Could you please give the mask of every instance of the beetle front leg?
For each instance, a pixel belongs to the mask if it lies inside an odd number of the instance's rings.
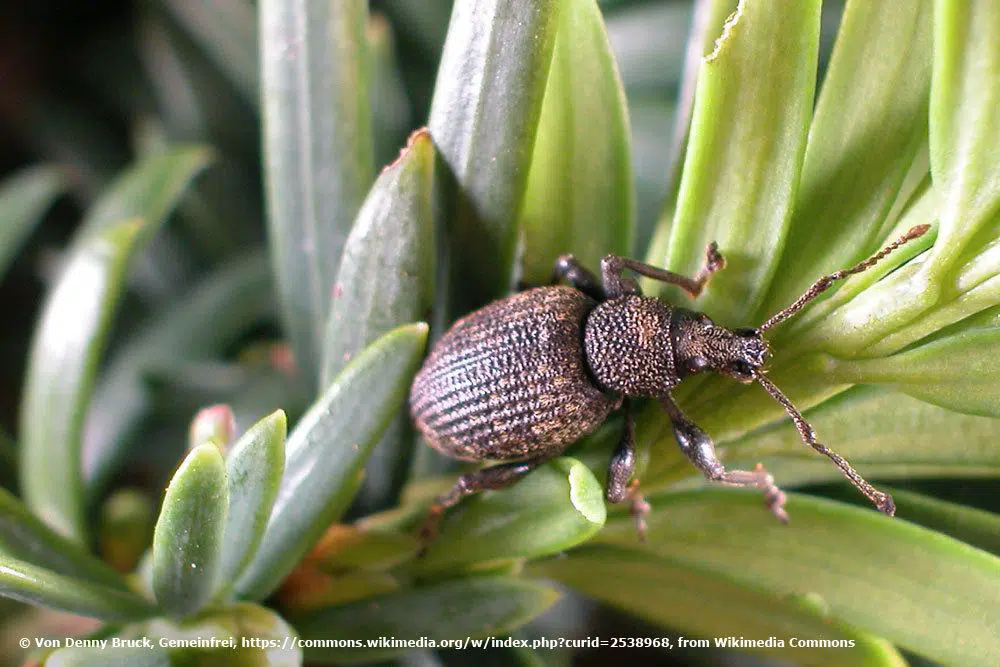
[[[476,494],[486,490],[498,490],[514,484],[521,480],[525,475],[552,458],[551,455],[530,460],[496,465],[461,476],[450,491],[436,498],[420,531],[420,539],[425,546],[436,537],[437,529],[445,511],[459,503],[464,497]]]
[[[759,463],[753,471],[727,471],[717,457],[713,442],[709,436],[683,414],[670,395],[660,399],[671,420],[677,442],[684,453],[704,474],[708,479],[732,486],[755,487],[762,491],[768,508],[781,521],[787,523],[788,516],[784,508],[786,497],[779,487],[775,485],[773,477]]]
[[[631,402],[627,399],[623,402],[624,418],[624,430],[618,447],[609,464],[605,495],[608,502],[615,503],[630,501],[632,515],[635,521],[636,531],[640,541],[645,541],[647,529],[646,518],[651,509],[643,494],[639,490],[639,479],[629,482],[635,470],[634,432],[634,420],[631,410]]]
[[[638,283],[633,279],[622,275],[625,268],[629,269],[642,276],[679,286],[693,297],[697,297],[708,283],[712,275],[725,267],[725,260],[719,252],[716,242],[712,242],[706,247],[704,264],[694,279],[628,258],[615,255],[606,256],[601,262],[602,280],[608,298],[641,293]]]

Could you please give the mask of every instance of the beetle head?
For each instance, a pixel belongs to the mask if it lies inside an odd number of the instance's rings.
[[[675,362],[681,374],[692,374],[704,371],[712,371],[725,375],[742,383],[752,383],[771,355],[769,346],[757,329],[747,328],[731,330],[716,324],[705,314],[687,312],[676,324],[676,353]]]

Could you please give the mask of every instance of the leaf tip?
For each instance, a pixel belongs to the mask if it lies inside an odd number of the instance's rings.
[[[730,40],[743,14],[746,0],[740,0],[736,10],[727,18],[723,26],[722,33],[715,41],[713,52],[704,57],[703,62],[710,63],[717,59],[725,46]]]
[[[400,165],[411,151],[418,150],[424,147],[432,145],[430,132],[428,128],[425,126],[414,131],[409,137],[405,146],[401,149],[399,154],[396,159],[383,168],[382,172],[383,174],[395,168]]]

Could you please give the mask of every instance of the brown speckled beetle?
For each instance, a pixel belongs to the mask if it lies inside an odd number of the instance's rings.
[[[819,442],[811,426],[761,370],[771,353],[762,333],[795,314],[836,281],[869,268],[898,247],[928,231],[922,224],[858,265],[820,278],[802,296],[758,327],[732,330],[714,324],[706,315],[667,305],[655,298],[643,296],[635,280],[622,274],[626,268],[649,278],[677,285],[696,297],[725,262],[714,243],[708,246],[704,268],[692,279],[614,254],[601,261],[601,281],[568,255],[558,258],[553,281],[566,280],[572,287],[556,285],[531,289],[492,303],[456,322],[434,347],[412,385],[409,403],[414,421],[429,444],[450,457],[467,461],[496,460],[505,462],[462,476],[450,491],[436,500],[424,529],[424,538],[431,538],[440,515],[464,496],[511,485],[542,463],[560,454],[569,444],[602,424],[613,410],[624,409],[624,434],[610,462],[606,488],[606,500],[615,503],[630,500],[641,538],[645,529],[643,517],[649,509],[632,478],[634,467],[632,397],[654,397],[662,403],[681,449],[708,479],[732,486],[753,486],[762,490],[769,509],[785,522],[784,495],[760,464],[753,471],[727,470],[716,456],[712,439],[683,414],[670,393],[686,376],[712,370],[744,383],[756,382],[786,409],[804,442],[831,459],[848,479],[880,510],[891,517],[896,509],[891,496],[872,487],[843,458]]]

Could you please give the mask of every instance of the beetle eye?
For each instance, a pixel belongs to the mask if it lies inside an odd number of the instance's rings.
[[[732,367],[734,373],[740,376],[747,377],[751,377],[754,375],[755,369],[748,363],[744,361],[736,361]]]
[[[689,373],[696,373],[706,369],[709,365],[707,360],[704,357],[696,356],[688,359],[685,364],[686,368]]]

